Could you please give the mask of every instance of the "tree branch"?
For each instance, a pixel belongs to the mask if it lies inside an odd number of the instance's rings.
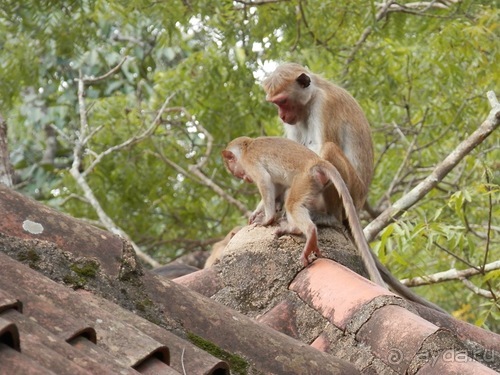
[[[85,198],[95,211],[100,221],[106,229],[130,242],[140,259],[154,267],[160,266],[160,263],[142,251],[139,247],[106,213],[99,202],[92,189],[85,179],[89,171],[93,169],[104,157],[115,151],[139,142],[153,134],[160,122],[161,117],[174,94],[168,97],[158,112],[151,125],[142,134],[133,137],[119,145],[111,147],[97,156],[91,165],[85,172],[81,173],[80,169],[82,162],[82,156],[90,139],[101,128],[99,127],[93,131],[89,131],[85,100],[85,82],[94,82],[109,77],[112,73],[117,71],[125,59],[120,64],[109,72],[95,79],[83,78],[81,71],[78,81],[78,97],[80,120],[80,128],[74,143],[73,151],[74,159],[69,172],[83,191]]]
[[[213,136],[183,107],[173,107],[168,110],[175,110],[183,113],[187,116],[198,131],[204,134],[206,140],[207,140],[205,153],[202,156],[198,157],[198,162],[195,164],[190,164],[186,169],[167,157],[160,151],[155,154],[179,173],[192,180],[211,189],[222,198],[239,209],[239,211],[247,217],[249,217],[251,213],[246,206],[227,193],[223,189],[204,173],[202,169],[208,161],[213,149]]]
[[[449,9],[450,5],[460,2],[462,0],[454,0],[426,1],[409,3],[401,5],[394,0],[390,0],[375,4],[378,10],[374,23],[378,22],[387,16],[390,12],[403,12],[421,15],[426,11],[432,8]],[[370,35],[373,31],[373,26],[371,25],[364,29],[360,37],[352,49],[351,52],[347,58],[344,70],[341,75],[344,77],[348,74],[349,66]]]
[[[463,141],[439,164],[435,168],[432,173],[408,193],[395,202],[385,210],[363,230],[368,241],[372,241],[380,231],[395,220],[406,210],[412,206],[426,195],[430,191],[437,186],[450,171],[467,155],[478,145],[486,139],[500,124],[500,106],[494,92],[490,90],[487,94],[492,109],[487,118],[479,127],[476,131]]]
[[[391,4],[389,11],[392,12],[406,12],[410,11],[413,13],[417,12],[420,13],[424,12],[432,8],[441,9],[449,9],[451,5],[461,2],[461,0],[444,0],[438,1],[435,0],[431,1],[424,1],[408,3],[403,4],[395,3]],[[379,3],[375,5],[380,8],[386,4],[384,3]]]
[[[13,182],[12,175],[13,172],[10,160],[10,156],[8,151],[7,130],[7,123],[0,114],[0,182],[10,188],[14,187],[13,186]]]
[[[461,279],[461,281],[464,285],[465,286],[475,294],[488,299],[494,299],[494,294],[488,290],[482,289],[473,284],[470,280],[465,279]]]
[[[87,77],[83,78],[84,83],[87,84],[97,83],[98,82],[106,79],[117,72],[128,58],[128,56],[125,56],[118,64],[109,71],[106,73],[100,76],[96,77]]]
[[[496,261],[491,263],[484,265],[484,268],[478,267],[470,268],[462,270],[458,270],[454,268],[444,271],[433,274],[420,277],[409,278],[399,281],[405,286],[412,287],[435,284],[443,282],[457,280],[466,279],[476,275],[483,274],[495,270],[500,269],[500,261]]]
[[[361,48],[373,30],[373,26],[369,26],[365,28],[360,37],[354,46],[351,52],[347,58],[344,70],[342,74],[344,78],[347,74],[349,69],[349,65],[350,65]],[[394,3],[394,0],[390,0],[381,4],[380,8],[375,17],[375,23],[380,21],[382,19],[388,14],[390,6]]]
[[[113,146],[102,152],[96,156],[96,157],[90,165],[83,173],[83,176],[86,177],[104,157],[114,152],[119,150],[133,145],[140,142],[149,137],[153,134],[162,121],[160,121],[162,114],[173,109],[166,109],[168,104],[175,94],[175,93],[169,96],[165,101],[159,111],[156,117],[151,124],[142,134],[136,135],[130,138],[118,145]],[[88,142],[89,137],[85,137],[85,142]],[[90,134],[96,134],[94,132]]]
[[[248,6],[255,6],[268,4],[275,3],[285,2],[289,2],[291,0],[251,0],[247,1],[241,0],[235,0],[236,3],[242,4]]]

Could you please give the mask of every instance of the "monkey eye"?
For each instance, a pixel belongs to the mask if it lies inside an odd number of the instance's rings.
[[[279,106],[281,106],[287,103],[287,98],[281,98],[283,99],[279,99],[275,101],[275,104]]]

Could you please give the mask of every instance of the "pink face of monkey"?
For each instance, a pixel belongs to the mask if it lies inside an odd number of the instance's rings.
[[[269,100],[278,107],[278,113],[280,118],[283,122],[288,124],[293,125],[297,122],[298,118],[296,108],[297,107],[292,100],[291,101],[287,94],[280,94],[280,95]]]
[[[291,83],[277,92],[270,95],[268,93],[266,100],[274,104],[278,107],[278,113],[281,120],[287,124],[294,125],[303,119],[307,116],[307,110],[312,93],[311,80],[307,74],[303,73]]]
[[[246,173],[243,167],[239,161],[237,155],[231,151],[226,149],[222,151],[223,160],[226,167],[228,171],[236,177],[250,183],[253,183],[253,181]]]

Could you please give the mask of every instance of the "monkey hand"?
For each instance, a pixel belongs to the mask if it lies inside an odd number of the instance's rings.
[[[255,210],[251,215],[249,218],[248,223],[249,224],[259,224],[263,221],[264,213],[262,210]]]
[[[249,224],[253,224],[265,226],[271,225],[275,220],[275,217],[271,215],[266,215],[264,211],[259,210],[255,210],[252,214],[249,219]]]

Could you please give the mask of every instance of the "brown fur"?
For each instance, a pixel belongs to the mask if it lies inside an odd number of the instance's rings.
[[[310,253],[320,256],[317,235],[317,229],[310,217],[310,210],[316,206],[320,194],[332,183],[340,195],[355,242],[372,281],[385,286],[378,270],[382,272],[383,279],[401,296],[441,312],[446,313],[443,309],[421,297],[399,282],[373,254],[364,236],[354,204],[339,172],[332,164],[323,159],[307,148],[295,142],[283,138],[263,137],[254,139],[247,137],[241,137],[232,141],[222,153],[226,167],[239,178],[256,183],[263,199],[249,221],[266,226],[275,220],[275,208],[276,198],[285,191],[285,207],[288,221],[277,230],[277,234],[305,234],[306,242],[301,258],[304,265],[308,265]]]
[[[240,137],[230,142],[222,153],[226,167],[235,176],[242,179],[255,182],[262,197],[262,201],[252,216],[254,223],[267,225],[275,221],[275,200],[282,191],[287,190],[285,201],[285,209],[287,216],[287,221],[276,233],[280,235],[285,233],[306,234],[306,243],[301,258],[304,265],[309,263],[309,257],[312,253],[321,256],[318,244],[317,229],[310,216],[309,211],[311,207],[322,193],[327,185],[332,182],[341,197],[354,238],[368,272],[373,281],[385,287],[385,285],[376,267],[365,238],[352,200],[348,190],[336,168],[329,162],[322,159],[312,151],[293,141],[284,138],[274,137],[262,137],[253,139],[248,137]],[[264,218],[259,220],[263,210]]]
[[[299,64],[287,63],[279,66],[263,83],[263,87],[266,92],[266,99],[278,106],[279,114],[285,124],[286,136],[314,150],[336,167],[344,180],[352,197],[357,210],[361,209],[367,197],[369,185],[373,175],[373,149],[369,124],[361,108],[354,98],[344,89],[310,72]],[[324,198],[327,205],[327,213],[335,215],[341,222],[344,218],[342,213],[341,200],[334,188],[327,188],[324,194]],[[305,73],[311,80],[309,87],[303,87],[295,81]],[[308,141],[313,140],[312,144]]]

